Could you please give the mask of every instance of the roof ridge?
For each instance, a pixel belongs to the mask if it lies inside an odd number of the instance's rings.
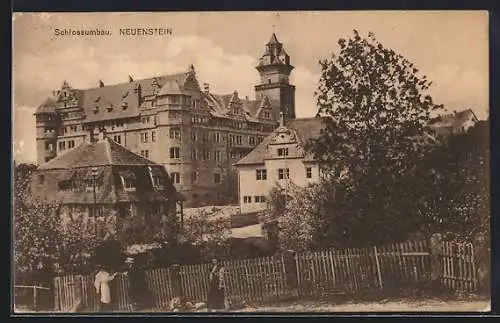
[[[156,78],[156,79],[164,77],[169,77],[181,75],[186,74],[186,72],[180,72],[176,73],[168,74],[164,74],[153,76],[147,77],[139,79],[134,79],[133,82],[129,82],[128,80],[123,82],[106,85],[103,87],[96,86],[84,88],[71,88],[74,90],[78,90],[85,91],[97,89],[102,88],[108,88],[116,86],[122,86],[128,84],[136,84],[141,82],[142,81],[152,80]]]

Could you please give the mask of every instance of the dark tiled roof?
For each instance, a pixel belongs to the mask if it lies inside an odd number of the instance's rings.
[[[176,93],[173,94],[184,93],[183,86],[186,80],[187,73],[178,73],[176,74],[160,76],[107,86],[93,88],[81,90],[83,99],[82,105],[86,116],[86,122],[100,121],[105,120],[138,116],[140,113],[140,97],[145,97],[153,95],[155,90],[164,94],[171,90]]]
[[[41,105],[37,107],[36,114],[45,113],[49,113],[54,114],[56,111],[56,105],[54,99],[50,98],[47,98]]]
[[[289,121],[286,125],[287,128],[294,130],[303,146],[309,139],[316,138],[320,135],[320,131],[326,126],[321,118],[304,118],[302,119],[294,119]],[[268,147],[274,137],[279,129],[278,128],[265,138],[261,144],[260,144],[246,156],[240,160],[235,164],[236,166],[256,164],[264,163],[265,156],[267,155]]]
[[[98,166],[113,165],[155,165],[155,163],[130,151],[124,147],[116,143],[108,137],[105,137],[102,141],[94,143],[85,143],[59,156],[40,166],[39,169],[70,169],[74,168]]]

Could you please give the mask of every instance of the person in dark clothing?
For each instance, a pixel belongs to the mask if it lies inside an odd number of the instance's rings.
[[[207,301],[207,308],[212,311],[221,310],[225,309],[225,278],[224,280],[225,270],[221,263],[216,259],[212,260],[213,265],[212,269],[210,273],[209,287]]]
[[[148,288],[147,284],[145,280],[144,273],[136,266],[134,258],[127,258],[126,262],[128,269],[126,273],[128,277],[129,283],[128,295],[134,309],[134,310],[143,309],[147,304]]]

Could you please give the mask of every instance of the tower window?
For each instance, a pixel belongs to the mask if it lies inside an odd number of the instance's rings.
[[[272,79],[268,78],[268,84],[271,84],[271,80]]]

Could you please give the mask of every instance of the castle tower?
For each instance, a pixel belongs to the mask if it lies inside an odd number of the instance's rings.
[[[294,68],[290,63],[290,57],[286,52],[282,44],[277,39],[276,35],[273,33],[270,40],[266,45],[264,54],[262,55],[256,68],[260,75],[260,84],[255,86],[256,99],[260,100],[266,95],[273,103],[273,105],[279,105],[279,110],[273,111],[275,120],[279,120],[281,112],[285,120],[295,119],[295,86],[289,84],[289,77],[291,72]]]

